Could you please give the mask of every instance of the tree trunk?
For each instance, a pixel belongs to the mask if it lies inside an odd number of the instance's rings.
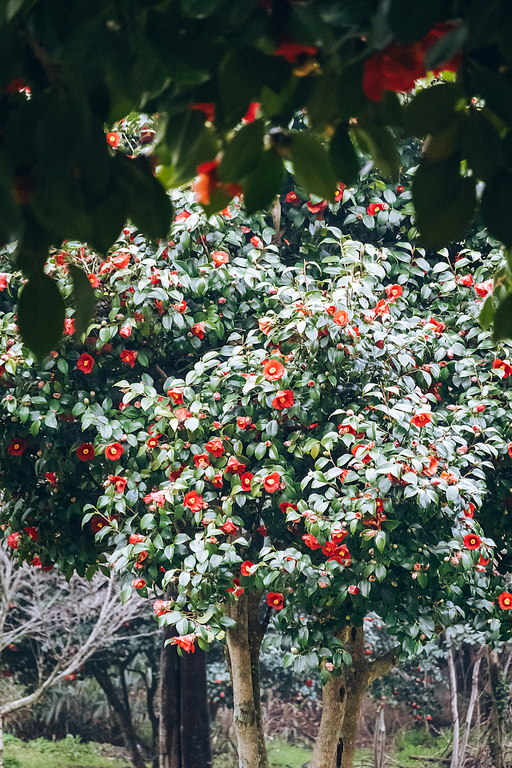
[[[460,731],[458,707],[457,688],[457,680],[454,659],[453,649],[451,646],[448,653],[448,662],[450,682],[450,702],[452,715],[453,737],[452,754],[451,759],[450,768],[457,768],[459,761],[459,741]]]
[[[473,668],[472,677],[471,694],[465,720],[464,729],[459,751],[459,760],[457,768],[463,768],[464,761],[471,725],[474,709],[478,694],[479,671],[482,658],[482,652],[480,651],[475,659]]]
[[[155,711],[155,698],[158,687],[158,679],[154,672],[155,664],[153,660],[150,664],[144,677],[146,688],[146,697],[148,717],[151,724],[151,746],[154,757],[153,760],[153,768],[159,768],[158,744],[159,728],[159,719]]]
[[[3,749],[3,718],[1,714],[0,715],[0,768],[3,768],[4,764]]]
[[[174,628],[166,627],[163,633],[164,643],[161,659],[161,692],[159,746],[159,768],[211,768],[212,763],[209,730],[209,718],[207,702],[205,653],[198,648],[193,654],[179,656],[175,645],[165,645],[165,641],[177,635]]]
[[[266,748],[259,707],[259,690],[255,690],[255,653],[251,654],[249,638],[249,605],[252,611],[256,603],[256,595],[248,596],[244,593],[236,602],[227,606],[226,614],[236,621],[236,626],[227,630],[226,639],[229,656],[233,690],[234,710],[234,721],[238,744],[239,768],[268,768]]]
[[[142,757],[141,750],[130,715],[119,698],[108,672],[104,670],[96,670],[94,675],[98,683],[104,692],[110,705],[118,715],[127,748],[130,752],[132,761],[134,768],[146,768],[145,763]]]
[[[398,664],[398,649],[393,649],[370,663],[367,659],[364,647],[364,627],[348,627],[339,634],[352,658],[352,664],[348,667],[344,678],[331,678],[323,688],[323,706],[321,722],[314,750],[310,768],[354,768],[354,761],[360,706],[369,685],[376,679],[384,675]]]
[[[500,676],[500,665],[497,651],[487,648],[489,676],[491,699],[490,725],[488,739],[493,768],[504,768],[503,755],[502,734],[501,717],[498,704],[498,691]]]
[[[375,725],[374,744],[374,768],[384,768],[385,760],[386,732],[384,713],[384,707],[381,705],[377,713]]]
[[[319,729],[315,743],[312,758],[310,762],[310,768],[339,768],[341,764],[341,754],[343,749],[342,732],[347,696],[345,678],[332,676],[328,682],[323,686],[322,699],[322,714]]]

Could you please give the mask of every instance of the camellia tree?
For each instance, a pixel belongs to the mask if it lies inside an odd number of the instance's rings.
[[[193,0],[84,3],[74,0],[36,0],[30,3],[9,2],[0,11],[0,37],[4,54],[0,68],[0,162],[1,240],[18,239],[17,262],[29,280],[20,296],[19,319],[22,336],[36,355],[45,355],[60,341],[66,304],[44,269],[50,245],[75,237],[106,254],[128,218],[150,237],[166,237],[173,210],[165,189],[176,188],[199,175],[199,197],[207,212],[218,211],[243,189],[245,209],[251,213],[269,205],[280,190],[285,167],[292,168],[297,180],[311,193],[334,202],[338,182],[356,183],[360,165],[358,147],[391,178],[399,176],[400,158],[397,146],[399,132],[428,139],[413,189],[418,226],[425,245],[437,248],[462,237],[478,209],[490,233],[512,247],[512,232],[507,214],[511,203],[510,142],[512,111],[510,9],[507,0],[444,3],[418,0],[411,15],[408,1],[394,0],[385,5],[333,0]],[[149,158],[132,156],[137,145],[131,137],[121,152],[125,115],[143,110],[157,121],[141,125],[143,144],[155,144],[156,154]],[[91,296],[81,271],[73,272],[77,327],[83,331],[92,313]],[[507,271],[505,298],[496,320],[500,338],[512,332],[509,291],[512,281]],[[408,97],[418,82],[437,84]],[[308,114],[300,127],[295,116]]]
[[[99,294],[98,313],[82,346],[72,343],[74,313],[70,307],[65,325],[70,338],[39,365],[25,357],[12,312],[5,315],[2,328],[2,419],[6,443],[0,465],[5,502],[1,518],[20,558],[47,567],[56,562],[64,572],[132,571],[125,593],[156,594],[155,610],[162,625],[175,627],[174,644],[187,654],[217,638],[226,641],[230,661],[240,760],[242,768],[264,768],[267,763],[259,710],[258,651],[272,614],[287,666],[320,668],[324,691],[323,717],[311,766],[352,766],[359,704],[368,685],[446,626],[466,619],[492,639],[509,637],[512,597],[503,584],[507,546],[503,524],[480,510],[490,488],[496,508],[511,461],[508,343],[497,348],[477,323],[482,301],[494,291],[490,266],[502,267],[502,253],[478,235],[484,252],[468,248],[429,256],[405,239],[410,228],[408,190],[392,188],[370,174],[362,189],[340,190],[335,204],[311,200],[300,186],[289,190],[271,225],[264,214],[250,217],[234,205],[207,221],[190,198],[182,198],[170,240],[152,246],[130,227],[104,262],[75,241],[53,254],[50,267],[65,295],[72,293],[68,269],[82,264]],[[378,614],[398,645],[380,657],[365,653],[363,621],[369,610]],[[342,223],[375,232],[376,244],[364,244],[342,233]],[[20,276],[5,275],[5,289],[14,299]]]

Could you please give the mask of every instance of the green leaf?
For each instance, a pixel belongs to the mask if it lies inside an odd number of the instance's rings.
[[[420,233],[422,244],[427,247],[438,248],[462,238],[472,221],[476,202],[475,187],[475,178],[462,178],[459,171],[459,159],[454,157],[435,164],[425,160],[418,167],[413,182],[413,198],[417,213],[417,227]]]
[[[236,125],[246,113],[252,101],[256,101],[263,83],[263,74],[266,68],[267,58],[262,53],[251,47],[245,47],[229,52],[221,63],[218,73],[218,82],[220,101],[218,112],[220,122],[227,126]]]
[[[502,144],[497,130],[482,110],[470,109],[469,117],[465,122],[462,143],[462,152],[475,176],[488,183],[503,164],[503,155]]]
[[[418,137],[437,133],[446,129],[452,120],[457,101],[461,94],[459,88],[454,84],[440,84],[422,90],[417,93],[403,112],[403,123],[404,129],[409,135]]]
[[[387,20],[396,42],[403,44],[414,42],[427,35],[437,21],[443,10],[443,0],[424,0],[415,4],[413,9],[409,0],[391,0],[387,16]]]
[[[307,189],[311,194],[317,195],[323,199],[334,200],[337,186],[336,175],[330,157],[325,148],[312,134],[304,133],[293,133],[291,137],[291,158],[296,178],[299,184]]]
[[[438,38],[434,44],[427,50],[424,57],[425,67],[428,71],[436,69],[441,69],[443,64],[448,63],[461,49],[468,36],[468,29],[465,23],[460,23],[455,28]]]
[[[118,167],[117,182],[124,199],[128,202],[127,214],[131,221],[148,237],[153,239],[166,238],[173,218],[173,207],[169,197],[159,181],[155,178],[152,168],[146,158],[142,157],[130,159],[120,153],[116,153],[116,159]]]
[[[69,268],[73,281],[73,293],[75,305],[75,337],[78,339],[85,333],[94,313],[96,305],[96,301],[93,288],[85,272],[77,266],[70,264]]]
[[[470,60],[467,76],[467,86],[471,93],[485,100],[486,107],[490,109],[509,124],[512,122],[512,84],[508,78],[504,74],[476,63],[474,60]]]
[[[63,333],[65,314],[65,305],[55,281],[42,272],[34,274],[24,286],[20,295],[18,307],[18,324],[23,343],[37,356],[40,360],[59,344]]]
[[[362,150],[371,155],[375,163],[385,175],[392,179],[397,179],[400,166],[400,158],[395,141],[390,131],[383,126],[365,119],[360,118],[357,124],[352,126],[354,134]]]
[[[512,294],[509,294],[500,304],[496,310],[494,321],[493,337],[495,341],[512,338]]]
[[[181,0],[180,5],[183,15],[194,18],[207,18],[217,12],[222,5],[226,3],[227,0]]]
[[[334,170],[338,180],[347,186],[351,186],[357,182],[360,170],[360,161],[350,137],[349,129],[347,124],[340,124],[331,140],[329,147],[329,153]]]
[[[275,197],[281,190],[284,174],[284,167],[282,159],[275,148],[271,148],[263,153],[258,164],[246,179],[244,185],[244,205],[247,213],[252,214],[265,209],[271,204]]]
[[[222,160],[218,168],[218,176],[221,182],[237,182],[244,178],[260,161],[263,150],[263,124],[262,120],[257,120],[242,127],[226,147]]]
[[[491,235],[501,241],[508,247],[512,246],[512,218],[510,214],[512,203],[512,174],[508,169],[504,169],[486,184],[481,203],[481,212],[484,223]]]
[[[485,300],[485,301],[481,311],[478,318],[479,323],[484,330],[488,330],[495,317],[495,308],[494,310],[492,295]]]

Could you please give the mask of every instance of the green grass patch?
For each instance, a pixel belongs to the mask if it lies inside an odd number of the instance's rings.
[[[450,740],[449,735],[442,734],[438,736],[419,728],[417,729],[411,729],[403,732],[395,739],[394,752],[393,757],[403,766],[409,768],[422,768],[418,760],[411,759],[411,755],[429,757],[445,757],[449,751]],[[436,764],[429,760],[428,765],[434,768]]]
[[[291,744],[283,740],[276,739],[268,742],[269,768],[300,768],[310,760],[313,751],[304,746]]]
[[[128,760],[119,760],[112,756],[112,748],[108,745],[104,745],[89,743],[82,743],[79,738],[68,735],[64,740],[53,742],[41,738],[28,742],[24,742],[6,733],[4,737],[4,768],[60,768],[108,768],[129,768],[130,764]]]

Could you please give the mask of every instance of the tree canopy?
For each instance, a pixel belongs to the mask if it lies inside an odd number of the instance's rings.
[[[0,12],[0,41],[4,54],[0,68],[0,200],[1,206],[0,241],[18,240],[17,262],[29,280],[20,298],[19,321],[24,340],[39,355],[49,351],[62,334],[65,308],[54,281],[44,272],[49,246],[76,238],[106,255],[128,218],[150,238],[166,237],[172,218],[172,205],[165,191],[196,179],[196,194],[208,213],[222,209],[234,195],[242,195],[248,214],[269,206],[280,191],[285,168],[293,171],[298,181],[310,194],[333,201],[338,183],[355,184],[365,154],[391,179],[399,179],[401,160],[396,141],[403,135],[425,138],[424,155],[414,177],[413,194],[418,229],[424,246],[435,248],[461,239],[477,214],[492,235],[509,247],[512,243],[509,213],[512,191],[510,164],[512,21],[507,0],[460,2],[417,1],[411,14],[410,3],[397,0],[384,4],[330,0],[182,0],[79,3],[75,0],[38,0],[6,3]],[[499,282],[496,336],[508,336],[512,330],[509,292],[512,282],[507,266]],[[81,271],[73,270],[78,332],[83,332],[91,315],[92,295]],[[145,113],[137,134],[124,130],[126,115]],[[491,320],[495,309],[490,301],[486,310]]]

